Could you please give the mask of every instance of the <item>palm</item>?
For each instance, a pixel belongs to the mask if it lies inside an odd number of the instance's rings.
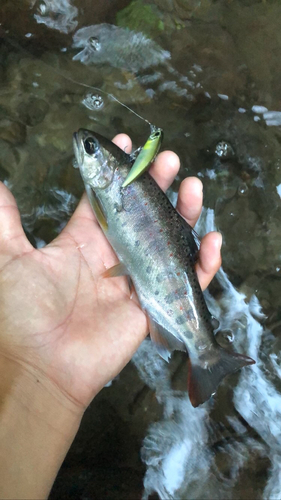
[[[101,276],[105,269],[117,263],[117,258],[98,225],[87,201],[84,197],[72,218],[59,237],[42,250],[36,250],[30,245],[22,231],[14,199],[2,184],[0,191],[0,226],[2,233],[0,244],[0,283],[2,300],[0,310],[2,344],[5,350],[4,354],[22,364],[29,370],[39,371],[66,395],[83,406],[87,406],[95,394],[122,369],[147,333],[146,317],[139,307],[137,300],[131,299],[126,278],[105,279]],[[218,251],[209,262],[209,272],[204,258],[198,268],[199,279],[204,287],[211,278],[219,264]],[[157,174],[157,161],[154,174],[162,187],[168,187],[174,176],[172,169],[166,175]],[[202,246],[201,255],[213,246],[215,234]],[[182,212],[188,218],[188,208],[184,209],[183,194],[181,193]],[[194,218],[200,213],[201,201],[194,216],[194,205],[191,211]]]
[[[93,396],[105,383],[116,375],[130,358],[132,349],[132,339],[127,347],[126,337],[135,335],[136,339],[134,343],[136,348],[146,330],[146,319],[136,302],[130,298],[128,287],[125,279],[103,279],[101,275],[106,266],[117,263],[117,258],[90,213],[72,222],[54,242],[42,250],[31,250],[23,254],[3,268],[1,282],[6,285],[1,295],[13,296],[12,311],[7,310],[7,305],[1,313],[5,334],[10,325],[10,312],[13,317],[13,323],[9,338],[9,348],[12,342],[13,355],[17,358],[34,363],[58,386],[72,398],[83,405],[87,405]],[[22,326],[22,309],[28,319]],[[9,280],[9,276],[17,276],[16,282]],[[99,377],[94,376],[99,370]]]

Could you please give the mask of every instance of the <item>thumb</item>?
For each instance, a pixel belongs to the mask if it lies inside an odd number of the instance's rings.
[[[22,226],[19,211],[14,197],[7,187],[0,181],[0,268],[10,260],[29,251],[34,250],[31,244],[27,239]]]

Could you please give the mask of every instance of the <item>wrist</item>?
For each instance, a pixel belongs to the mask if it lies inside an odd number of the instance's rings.
[[[48,379],[44,373],[30,365],[26,366],[22,363],[0,356],[0,413],[2,409],[1,402],[8,412],[8,408],[18,408],[19,411],[26,413],[40,424],[49,426],[55,432],[59,433],[67,439],[71,436],[82,418],[84,409],[78,404],[65,395],[59,387],[49,379]]]
[[[16,362],[1,358],[0,363],[0,465],[2,477],[0,487],[0,498],[45,498],[48,494],[61,464],[78,430],[83,412],[81,408],[71,401],[41,373],[31,367],[27,369]]]

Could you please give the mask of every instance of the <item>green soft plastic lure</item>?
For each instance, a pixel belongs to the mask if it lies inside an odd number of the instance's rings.
[[[159,151],[162,143],[163,137],[163,130],[159,128],[154,128],[145,144],[141,150],[123,184],[122,183],[122,188],[126,187],[134,181],[144,173],[149,167],[154,160]]]

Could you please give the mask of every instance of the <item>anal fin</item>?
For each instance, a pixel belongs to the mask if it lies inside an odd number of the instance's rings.
[[[150,335],[152,340],[155,344],[159,354],[165,361],[169,362],[170,357],[173,350],[177,350],[186,351],[186,348],[184,344],[181,340],[177,338],[168,331],[163,327],[156,322],[152,317],[147,314]]]
[[[119,263],[106,270],[102,275],[103,278],[109,278],[129,275],[126,266],[121,262],[119,262]]]
[[[88,198],[91,206],[102,229],[105,231],[108,229],[108,225],[106,217],[103,209],[95,193],[91,187],[85,183],[85,187]]]
[[[127,277],[128,281],[128,285],[130,293],[130,299],[132,299],[134,294],[136,294],[136,290],[132,279],[130,275],[128,273]]]

